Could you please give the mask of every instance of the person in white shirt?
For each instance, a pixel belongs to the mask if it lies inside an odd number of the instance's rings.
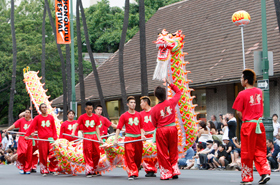
[[[9,143],[8,136],[4,133],[2,133],[2,148],[5,152],[8,148],[8,141]]]
[[[280,133],[280,125],[277,120],[278,120],[278,115],[277,114],[273,114],[272,116],[273,122],[273,140],[275,140],[278,133],[279,131]]]

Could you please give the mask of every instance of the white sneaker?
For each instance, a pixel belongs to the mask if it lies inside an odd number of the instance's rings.
[[[87,174],[86,177],[88,178],[92,178],[92,174]]]
[[[48,175],[46,174],[42,174],[43,177],[46,177]]]
[[[25,174],[24,171],[25,170],[19,170],[20,175],[21,174]]]

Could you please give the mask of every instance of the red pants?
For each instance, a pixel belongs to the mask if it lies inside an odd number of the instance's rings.
[[[53,148],[50,143],[51,142],[45,141],[39,141],[38,143],[39,151],[40,169],[41,174],[46,174],[50,172],[56,172],[58,168],[58,162],[56,160],[56,156],[55,158],[54,153],[52,149]],[[48,169],[48,165],[47,167],[48,161],[47,162],[48,157],[50,162],[49,165],[49,171]]]
[[[256,134],[255,131],[256,127],[256,123],[248,122],[246,122],[242,124],[241,129],[241,162],[242,168],[241,166],[242,174],[241,172],[242,181],[247,182],[252,182],[253,180],[253,161],[255,162],[255,166],[259,174],[259,175],[270,174],[271,172],[270,166],[267,161],[266,154],[267,154],[266,139],[265,129],[263,123],[260,123],[260,127],[262,132],[261,134]]]
[[[32,165],[32,169],[35,170],[37,169],[38,159],[38,155],[37,154],[33,154],[38,148],[37,145],[38,147],[36,140],[35,142],[35,146],[32,147]]]
[[[100,154],[99,143],[86,140],[83,140],[83,150],[84,158],[86,165],[86,174],[91,174],[95,173],[97,168],[100,157]],[[98,140],[96,135],[91,135],[85,134],[84,137],[90,139],[94,140]]]
[[[24,140],[26,139],[22,136],[20,136],[18,141],[18,145],[17,154],[18,154],[17,165],[18,169],[23,170],[26,172],[31,171],[32,165],[32,141],[30,140]]]
[[[152,159],[148,160],[147,159],[143,160],[143,164],[142,162],[143,168],[144,168],[146,173],[153,172],[153,173],[157,173],[157,166],[156,168],[157,161],[157,157],[156,159]],[[145,136],[147,137],[145,138],[152,138],[153,136],[153,134],[149,134]]]
[[[133,176],[139,177],[138,176],[138,171],[139,171],[142,159],[142,156],[143,142],[141,141],[137,142],[134,142],[125,144],[125,167],[128,174],[128,177]],[[137,138],[131,137],[125,137],[125,138],[124,142],[129,141],[141,139],[141,137],[135,137]]]
[[[178,137],[177,130],[176,126],[169,126],[165,127],[157,128],[156,135],[157,153],[160,172],[160,178],[163,179],[167,179],[171,178],[176,175],[180,175],[181,173],[180,172],[177,164],[178,160]]]

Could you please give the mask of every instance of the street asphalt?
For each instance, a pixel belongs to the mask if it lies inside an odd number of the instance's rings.
[[[128,181],[126,172],[121,168],[116,168],[111,171],[106,173],[101,176],[89,178],[86,178],[84,174],[78,174],[78,176],[65,175],[61,175],[57,176],[49,175],[46,177],[42,177],[40,173],[33,173],[30,175],[23,175],[19,174],[17,168],[12,165],[0,165],[0,184],[3,185],[60,185],[64,184],[71,185],[90,184],[105,185],[127,185],[132,183],[136,185],[138,184],[145,185],[168,184],[201,185],[238,185],[241,180],[240,176],[242,172],[236,171],[219,171],[197,170],[181,170],[181,174],[177,180],[171,180],[163,181],[159,180],[159,174],[154,178],[146,178],[144,170],[142,169],[139,176],[136,180],[132,181]],[[280,185],[280,172],[272,172],[271,176],[271,180],[266,184],[270,185]],[[254,173],[255,180],[254,180],[253,184],[257,185],[260,178],[256,171]]]

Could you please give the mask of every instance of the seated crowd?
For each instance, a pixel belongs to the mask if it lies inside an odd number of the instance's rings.
[[[17,159],[17,137],[16,135],[12,135],[7,133],[7,134],[0,132],[2,137],[0,137],[0,165],[3,164],[15,164],[15,163]]]
[[[220,115],[220,122],[217,122],[215,116],[211,116],[211,121],[208,121],[207,124],[203,121],[199,122],[197,142],[186,152],[185,158],[178,160],[178,164],[181,169],[219,170],[229,169],[241,171],[241,142],[239,142],[235,134],[237,125],[236,120],[233,116],[234,115],[229,113],[225,115]],[[280,172],[280,126],[278,126],[275,131],[273,140],[267,138],[267,158],[273,172]],[[274,122],[279,118],[275,113],[272,118]]]

